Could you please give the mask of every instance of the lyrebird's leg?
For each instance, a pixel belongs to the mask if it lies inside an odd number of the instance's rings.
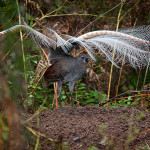
[[[58,82],[57,86],[57,90],[59,97],[59,103],[62,110],[61,97],[61,92],[63,83],[62,82]]]
[[[69,82],[69,90],[71,97],[72,106],[75,111],[74,105],[73,94],[73,93],[75,82]]]
[[[52,107],[51,109],[55,108],[54,107],[55,100],[57,95],[57,91],[56,93],[57,90],[56,90],[53,98]]]

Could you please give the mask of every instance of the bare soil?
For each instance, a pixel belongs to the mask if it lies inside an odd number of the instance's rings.
[[[40,138],[41,150],[65,149],[74,150],[87,150],[89,147],[94,146],[101,150],[109,149],[111,150],[115,149],[116,150],[126,150],[143,149],[148,150],[150,147],[150,113],[142,109],[130,107],[122,107],[122,106],[115,108],[92,106],[88,106],[84,107],[78,107],[77,109],[78,113],[73,113],[73,109],[70,107],[64,107],[64,111],[60,110],[60,108],[52,110],[46,110],[41,113],[40,117],[39,126],[38,130],[36,126],[37,124],[35,119],[32,123],[33,124],[33,128],[37,130],[48,137],[59,141],[56,143],[51,142],[46,138],[42,137]],[[95,148],[91,150],[96,150]]]

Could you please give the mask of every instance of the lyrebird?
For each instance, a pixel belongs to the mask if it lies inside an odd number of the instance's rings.
[[[132,29],[122,30],[118,32],[105,30],[99,31],[95,31],[86,33],[78,37],[69,36],[68,34],[64,36],[68,38],[65,40],[57,34],[54,30],[48,29],[49,32],[55,36],[55,40],[35,30],[24,23],[24,25],[17,25],[10,28],[4,31],[0,32],[0,35],[3,35],[9,32],[12,32],[20,28],[30,32],[30,37],[35,41],[36,45],[40,47],[44,47],[47,49],[48,61],[49,66],[48,66],[44,76],[47,81],[54,82],[58,82],[58,86],[57,89],[59,94],[60,100],[60,107],[61,105],[61,90],[63,82],[69,82],[69,90],[71,94],[72,105],[73,107],[73,99],[72,94],[75,82],[81,78],[85,73],[88,60],[87,56],[81,54],[75,58],[68,54],[77,46],[82,46],[86,51],[89,56],[95,61],[94,55],[98,55],[98,54],[103,56],[110,61],[117,67],[119,67],[119,65],[122,61],[134,67],[144,67],[149,64],[150,36],[150,26],[146,26],[138,27]]]

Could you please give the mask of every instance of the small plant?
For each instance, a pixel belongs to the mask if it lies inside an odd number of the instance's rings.
[[[137,121],[138,120],[142,120],[142,117],[143,119],[145,115],[144,112],[140,112],[140,114],[136,116]]]
[[[1,130],[0,136],[4,139],[2,140],[7,141],[8,139],[8,133],[9,129],[5,122],[3,120],[1,114],[0,117],[0,132]],[[2,141],[1,140],[1,142],[2,142]]]
[[[92,146],[87,149],[88,150],[99,150],[97,147],[93,146]]]

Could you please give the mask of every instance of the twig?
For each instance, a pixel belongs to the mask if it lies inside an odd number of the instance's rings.
[[[92,16],[97,17],[97,15],[89,14],[81,14],[77,13],[74,13],[70,14],[57,14],[53,15],[45,16],[45,18],[50,17],[55,17],[68,16]]]
[[[102,106],[107,103],[111,101],[112,100],[117,99],[115,100],[119,99],[117,100],[127,98],[130,96],[126,97],[118,98],[118,97],[128,93],[135,93],[144,92],[148,92],[149,93],[150,91],[148,90],[143,90],[139,91],[135,90],[131,90],[127,91],[117,96],[116,96],[104,101],[105,102],[99,103],[99,106]],[[139,97],[146,96],[150,96],[150,94],[143,94],[141,95],[134,95],[130,97]]]
[[[45,135],[33,129],[28,126],[25,127],[34,135],[37,136],[41,136],[45,138],[46,138],[52,142],[58,142],[58,140],[54,140],[51,138],[49,138]]]
[[[35,150],[38,150],[39,142],[40,135],[37,135],[37,139],[35,147]]]

